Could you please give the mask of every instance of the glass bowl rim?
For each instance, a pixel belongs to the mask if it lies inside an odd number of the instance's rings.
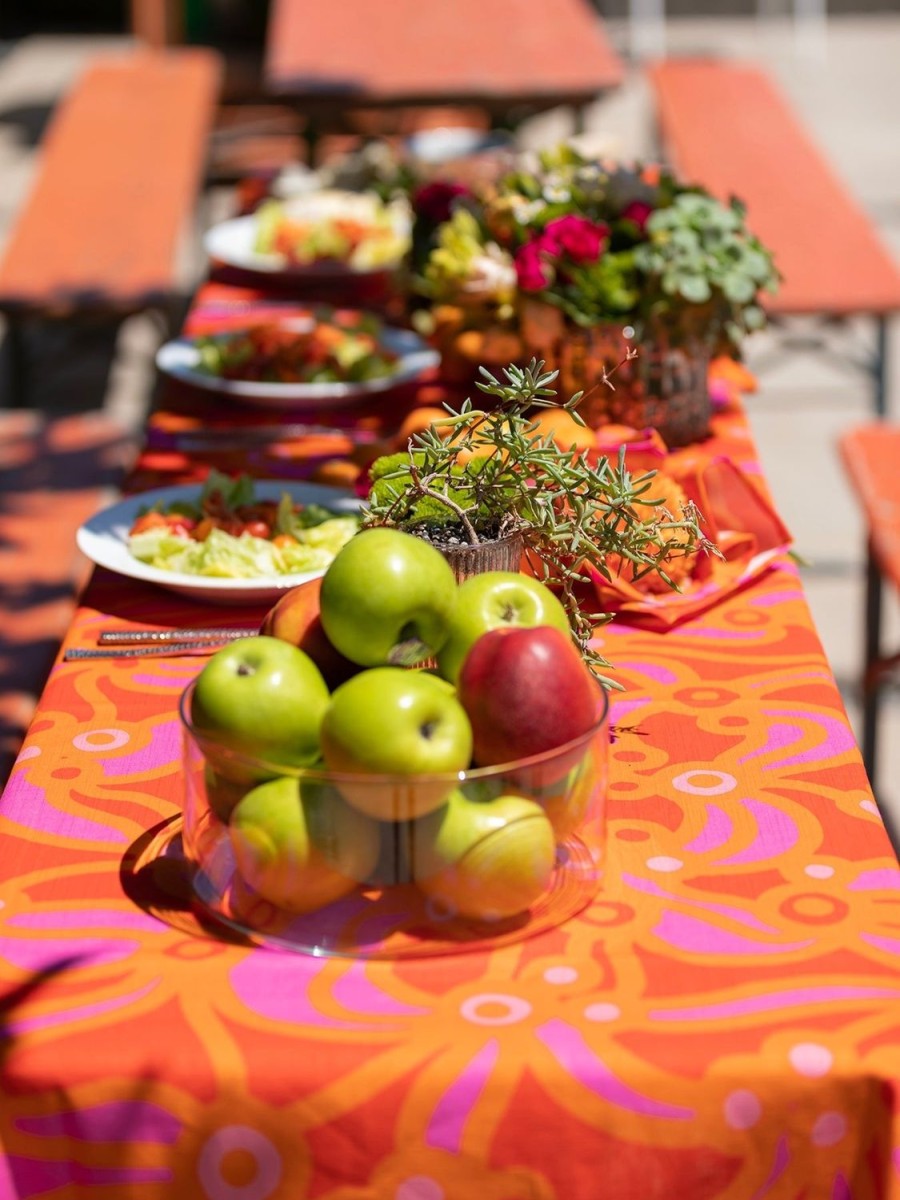
[[[261,755],[250,755],[240,751],[194,725],[190,717],[190,699],[196,684],[196,677],[180,692],[178,710],[182,729],[202,752],[204,743],[215,746],[226,758],[271,772],[273,776],[290,777],[339,786],[342,781],[356,785],[379,786],[409,786],[418,783],[443,783],[451,786],[507,777],[514,773],[552,764],[557,759],[562,759],[580,749],[585,749],[607,724],[610,712],[609,692],[599,680],[595,680],[599,695],[597,717],[588,730],[561,745],[534,755],[490,766],[465,768],[455,772],[413,773],[377,773],[333,771],[323,765],[299,766],[276,762]]]

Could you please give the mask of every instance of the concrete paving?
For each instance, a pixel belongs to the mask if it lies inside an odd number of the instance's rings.
[[[872,416],[868,381],[817,356],[794,357],[774,368],[766,364],[772,340],[764,333],[748,345],[747,364],[760,375],[760,392],[748,399],[749,415],[767,478],[799,552],[810,562],[802,574],[814,620],[840,686],[851,721],[858,730],[857,682],[862,644],[862,526],[836,457],[835,442],[840,431]],[[895,115],[900,111],[900,13],[882,12],[871,16],[830,16],[824,40],[798,39],[787,16],[670,18],[665,29],[667,53],[710,53],[761,61],[789,96],[834,169],[871,216],[900,262],[900,142]],[[50,106],[85,60],[98,49],[121,46],[127,38],[37,37],[0,48],[0,246],[30,183],[38,137]],[[84,366],[90,359],[75,342],[60,349],[56,362],[45,363],[32,402],[52,410],[96,408],[113,415],[138,439],[153,384],[152,354],[159,337],[153,325],[136,318],[122,329],[108,375],[101,379]],[[625,86],[589,108],[586,128],[611,151],[634,157],[651,157],[654,147],[650,100],[639,62],[631,62]],[[900,693],[886,695],[876,792],[890,826],[900,829]],[[571,132],[570,114],[559,110],[531,120],[519,134],[523,145],[547,144]],[[888,385],[890,418],[900,419],[900,328],[894,327]],[[607,21],[612,40],[627,54],[630,34],[624,19]],[[887,631],[900,646],[900,614],[894,597],[888,597]],[[846,333],[835,331],[830,348],[839,355],[847,354]],[[865,340],[868,331],[852,328],[850,339]]]

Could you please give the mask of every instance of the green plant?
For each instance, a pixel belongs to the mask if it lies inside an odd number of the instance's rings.
[[[703,194],[688,192],[676,195],[670,207],[658,209],[646,221],[647,240],[634,249],[634,263],[645,279],[640,305],[648,328],[666,327],[667,319],[679,303],[678,318],[681,339],[692,337],[701,341],[715,333],[737,347],[745,335],[763,327],[767,319],[757,300],[761,290],[774,287],[774,272],[771,257],[758,240],[746,232],[744,206],[734,198],[727,207]]]
[[[536,577],[559,587],[576,642],[593,668],[610,666],[589,645],[595,624],[609,619],[609,614],[587,616],[579,602],[578,591],[584,580],[583,563],[593,567],[608,579],[622,562],[628,564],[635,580],[653,571],[675,588],[665,566],[678,556],[715,549],[701,530],[701,513],[686,499],[679,512],[671,512],[651,493],[655,471],[634,475],[626,468],[623,447],[615,463],[603,455],[595,460],[559,445],[552,436],[542,433],[530,412],[547,408],[561,408],[583,425],[577,411],[582,392],[560,404],[552,387],[558,372],[544,372],[543,363],[533,359],[527,367],[508,366],[503,383],[481,366],[478,388],[495,402],[491,406],[477,407],[467,398],[457,410],[447,405],[447,421],[413,436],[406,451],[376,460],[371,470],[372,483],[364,526],[394,526],[432,541],[439,546],[461,542],[473,545],[512,533],[523,535],[525,555]]]

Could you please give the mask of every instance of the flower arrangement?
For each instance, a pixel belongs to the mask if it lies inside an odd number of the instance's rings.
[[[567,325],[586,328],[608,323],[631,328],[636,345],[648,342],[675,347],[700,343],[710,354],[738,352],[743,336],[765,325],[760,293],[775,290],[779,278],[770,253],[748,229],[743,205],[736,198],[724,205],[697,186],[688,186],[660,166],[628,165],[589,159],[571,145],[564,144],[527,161],[477,193],[436,183],[413,196],[420,291],[433,303],[480,309],[482,317],[517,322],[523,301],[538,301],[558,309]]]

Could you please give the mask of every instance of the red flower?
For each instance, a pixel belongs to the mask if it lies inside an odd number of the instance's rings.
[[[631,221],[636,225],[642,234],[644,232],[648,218],[654,210],[653,206],[644,201],[638,200],[633,200],[626,205],[622,211],[622,217]]]
[[[551,248],[542,244],[542,239],[537,239],[519,248],[514,259],[519,289],[526,292],[539,292],[551,284],[553,280],[552,269],[545,256],[545,251]]]
[[[604,223],[596,223],[585,217],[569,214],[552,220],[545,226],[543,240],[548,249],[552,247],[557,254],[564,254],[576,264],[596,262],[604,251],[610,228]]]
[[[413,205],[416,213],[432,224],[441,224],[450,218],[454,200],[461,196],[471,196],[470,190],[463,185],[445,181],[436,181],[419,187],[413,198]]]

